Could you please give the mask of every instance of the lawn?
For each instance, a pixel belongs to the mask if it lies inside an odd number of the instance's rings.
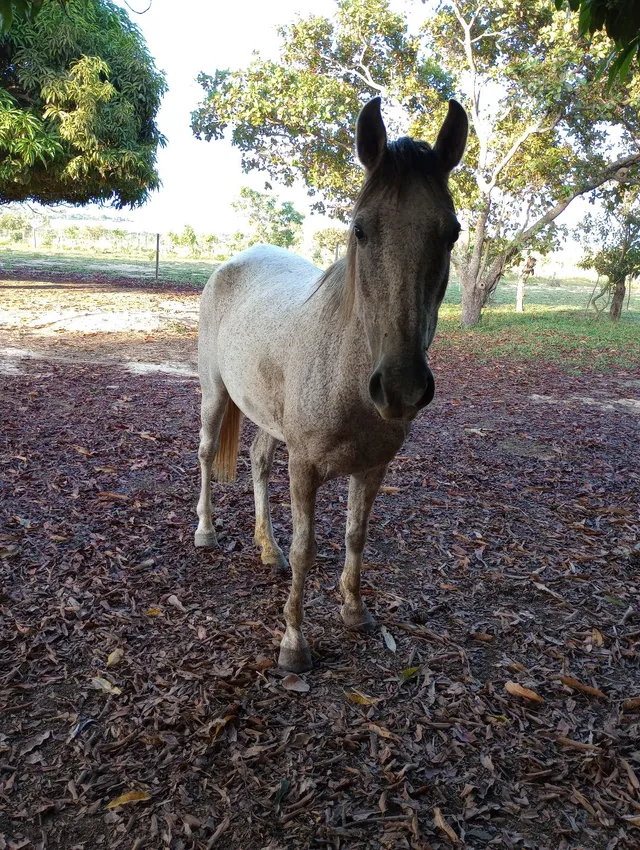
[[[0,271],[6,275],[25,274],[29,271],[42,274],[46,273],[90,276],[116,280],[124,278],[136,279],[142,282],[155,282],[155,254],[148,259],[137,257],[121,257],[88,255],[80,252],[74,253],[59,253],[34,250],[14,250],[3,245],[0,251]],[[159,271],[159,280],[163,282],[184,284],[199,287],[204,285],[218,264],[212,260],[164,259],[161,251]]]

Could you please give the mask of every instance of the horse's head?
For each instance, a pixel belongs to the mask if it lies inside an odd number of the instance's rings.
[[[444,296],[449,274],[450,254],[460,230],[447,184],[448,174],[460,163],[467,139],[468,119],[464,109],[453,99],[434,146],[407,138],[389,144],[380,110],[380,98],[374,98],[365,105],[358,117],[356,139],[358,157],[365,168],[366,179],[354,209],[348,254],[352,303],[363,324],[372,357],[372,372],[369,383],[369,394],[381,416],[386,419],[410,420],[433,399],[434,379],[425,359],[435,332],[439,307]]]

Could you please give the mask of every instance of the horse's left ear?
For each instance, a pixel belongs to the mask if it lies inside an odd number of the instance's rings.
[[[356,132],[356,147],[358,158],[367,171],[373,170],[382,157],[386,149],[387,136],[381,113],[381,97],[374,97],[362,109],[357,119]]]
[[[466,111],[456,100],[451,98],[447,115],[438,135],[434,148],[440,160],[447,175],[460,163],[465,149],[468,132],[468,119]]]

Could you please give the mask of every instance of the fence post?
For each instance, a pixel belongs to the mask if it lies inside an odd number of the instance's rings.
[[[156,257],[155,276],[155,280],[158,281],[159,275],[159,263],[160,241],[160,235],[161,234],[157,233],[156,238]]]

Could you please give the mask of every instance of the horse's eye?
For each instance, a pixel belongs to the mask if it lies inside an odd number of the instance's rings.
[[[357,240],[360,241],[364,239],[365,238],[365,234],[363,229],[361,225],[355,223],[354,228],[354,234]]]
[[[448,242],[448,246],[449,250],[453,249],[454,245],[458,240],[461,230],[459,225],[455,231],[451,233]]]

